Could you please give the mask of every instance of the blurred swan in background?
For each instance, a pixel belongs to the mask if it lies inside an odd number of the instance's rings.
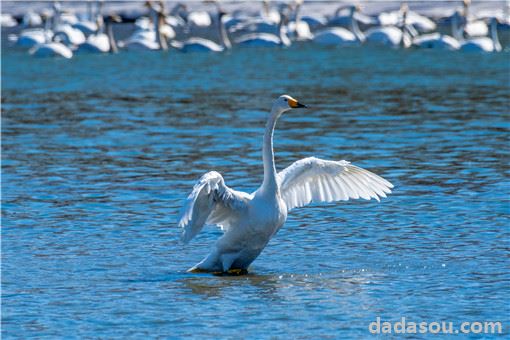
[[[220,272],[243,273],[262,251],[270,240],[285,223],[288,212],[295,208],[304,206],[314,202],[327,202],[363,198],[369,200],[373,198],[377,200],[391,192],[392,184],[376,174],[353,165],[346,161],[327,161],[312,157],[299,160],[279,173],[276,172],[273,147],[273,133],[278,118],[285,112],[292,109],[307,107],[288,95],[282,95],[274,102],[268,118],[263,140],[263,164],[264,174],[263,183],[254,193],[250,194],[234,190],[225,185],[223,177],[217,172],[211,171],[202,176],[187,199],[178,223],[183,230],[182,239],[186,243],[202,230],[204,224],[215,224],[222,228],[224,234],[217,242],[212,252],[199,263],[188,270],[194,272]]]
[[[432,20],[409,9],[406,9],[407,23],[408,25],[412,25],[418,32],[423,33],[434,31],[437,27],[435,23]],[[402,18],[402,9],[394,11],[380,13],[377,18],[380,26],[399,26],[401,22]],[[408,6],[404,1],[403,6]]]
[[[109,15],[104,22],[100,24],[99,31],[95,34],[88,36],[86,42],[78,46],[77,52],[104,53],[114,53],[118,51],[117,46],[113,32],[113,28],[112,26],[113,22],[120,23],[122,19],[116,15]]]
[[[53,38],[52,24],[51,20],[53,15],[50,11],[46,10],[41,15],[42,24],[45,25],[41,28],[31,28],[23,29],[18,35],[12,34],[8,35],[8,40],[13,43],[20,47],[30,48],[38,44],[45,43]]]
[[[490,18],[490,37],[478,37],[466,39],[462,36],[463,31],[461,27],[454,32],[454,34],[460,43],[460,50],[470,52],[500,52],[502,49],[498,36],[497,31],[497,18]]]
[[[180,50],[184,52],[221,52],[231,48],[231,43],[228,36],[224,23],[224,17],[226,13],[221,9],[218,3],[216,3],[217,7],[217,15],[218,35],[220,40],[220,44],[217,43],[211,40],[200,37],[192,37],[181,43],[176,41],[171,42],[171,46]]]
[[[322,30],[316,33],[313,39],[314,43],[325,45],[343,46],[358,45],[365,41],[365,37],[359,28],[355,15],[359,9],[355,6],[345,6],[338,9],[336,13],[337,19],[343,11],[348,13],[345,20],[342,14],[342,23],[350,27],[350,30],[342,27],[335,27]]]
[[[235,40],[235,44],[242,47],[287,47],[291,45],[291,41],[287,35],[286,24],[288,20],[287,15],[283,13],[283,8],[281,15],[281,20],[277,26],[277,34],[268,33],[262,32],[251,33],[245,34]]]
[[[68,47],[62,43],[53,41],[48,42],[36,45],[28,52],[35,57],[62,57],[68,59],[72,58],[73,54],[72,50]]]
[[[103,19],[102,10],[104,5],[104,1],[97,1],[87,0],[87,11],[86,15],[80,17],[78,21],[71,26],[77,29],[86,35],[90,35],[98,32],[101,28]],[[94,10],[93,6],[95,4],[95,10]]]
[[[43,23],[42,17],[38,14],[31,10],[30,10],[26,13],[25,13],[22,20],[23,26],[28,27],[33,27],[42,25]]]
[[[168,46],[167,41],[168,37],[163,33],[162,28],[166,25],[165,22],[164,7],[162,2],[159,2],[158,8],[148,1],[146,4],[149,10],[153,26],[153,29],[140,29],[136,31],[126,40],[119,43],[119,47],[127,49],[131,51],[145,51],[164,50],[168,50]]]
[[[410,37],[412,47],[424,49],[449,50],[457,50],[460,48],[460,44],[458,40],[451,36],[438,32],[422,34],[420,35],[417,30],[414,29],[414,25],[409,23],[408,11],[406,10],[403,15],[403,20],[404,30],[408,33],[407,37]],[[452,23],[452,30],[455,30],[457,25],[456,26],[455,19]]]
[[[77,46],[85,42],[86,38],[83,32],[78,29],[72,27],[72,25],[77,23],[78,21],[77,17],[73,14],[64,12],[59,2],[55,2],[53,5],[53,28],[54,34],[53,39],[61,42],[66,45],[71,46]]]
[[[298,41],[307,41],[313,39],[313,35],[307,22],[301,20],[300,10],[304,0],[294,0],[293,2],[289,3],[288,7],[290,14],[290,18],[287,24],[287,33],[289,37],[293,40]]]
[[[486,23],[482,20],[477,19],[471,12],[471,0],[463,0],[462,20],[463,28],[463,33],[468,37],[481,37],[489,35],[489,29]]]
[[[403,2],[400,9],[398,12],[399,17],[398,24],[385,26],[375,27],[368,30],[364,32],[365,36],[365,41],[369,44],[382,46],[386,46],[396,48],[401,46],[408,47],[411,45],[411,39],[408,35],[408,31],[404,28],[404,17],[408,9],[407,5]]]
[[[73,58],[73,53],[71,49],[60,41],[54,41],[55,37],[48,28],[48,24],[50,20],[45,14],[42,15],[43,19],[45,22],[45,29],[44,40],[43,42],[39,42],[31,47],[28,54],[38,57],[62,57],[68,59]]]
[[[1,27],[9,28],[17,26],[18,24],[16,20],[12,15],[5,13],[1,13],[0,18],[0,23]]]
[[[361,12],[361,7],[358,5],[342,5],[337,8],[333,16],[328,19],[327,26],[333,26],[350,27],[352,18],[354,17],[356,21],[364,25],[377,25],[379,21]],[[352,7],[355,7],[355,12],[351,12]]]

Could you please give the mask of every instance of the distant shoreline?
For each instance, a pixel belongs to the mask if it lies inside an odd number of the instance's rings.
[[[361,5],[363,12],[373,15],[386,11],[398,9],[402,1],[388,0],[377,1],[371,0],[343,1],[305,1],[302,10],[303,15],[309,13],[326,15],[332,14],[339,5],[357,3]],[[431,1],[420,0],[407,2],[412,10],[424,15],[434,18],[439,18],[450,15],[457,9],[462,7],[462,2],[457,0],[453,1]],[[105,1],[104,10],[105,14],[115,13],[128,20],[136,18],[147,13],[143,0],[135,1]],[[50,8],[53,1],[31,1],[17,0],[15,1],[1,1],[2,13],[11,14],[19,20],[25,13],[31,10],[37,12]],[[471,5],[471,11],[478,16],[495,16],[501,19],[505,17],[509,19],[510,11],[505,0],[486,1],[474,0]],[[261,0],[254,4],[254,1],[221,1],[223,8],[228,11],[239,10],[256,13],[262,8]],[[72,11],[78,14],[86,12],[88,1],[61,1],[63,9]],[[192,1],[187,0],[179,2],[186,2],[191,9],[214,11],[214,4],[205,4],[200,0]],[[166,1],[167,7],[171,8],[180,1]],[[273,1],[274,5],[279,1]]]

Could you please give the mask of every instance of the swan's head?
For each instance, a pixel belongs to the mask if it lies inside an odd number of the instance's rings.
[[[273,104],[273,111],[276,112],[280,113],[280,114],[286,111],[296,108],[306,108],[306,105],[302,104],[295,99],[288,95],[283,95],[279,97],[278,97]]]

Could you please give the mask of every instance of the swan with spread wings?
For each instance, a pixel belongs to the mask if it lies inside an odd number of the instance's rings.
[[[234,190],[228,187],[219,173],[214,171],[204,174],[196,184],[185,203],[178,225],[183,229],[182,240],[186,243],[201,231],[204,225],[218,225],[224,232],[209,255],[188,271],[195,272],[218,272],[241,273],[246,272],[249,265],[258,257],[269,241],[285,223],[288,212],[295,208],[304,206],[313,202],[327,202],[363,198],[368,200],[372,198],[378,200],[391,192],[392,184],[378,175],[344,161],[328,161],[312,157],[299,160],[279,173],[276,172],[273,147],[273,132],[278,118],[288,110],[307,107],[288,95],[281,95],[274,103],[268,118],[263,141],[263,164],[264,172],[263,183],[255,192],[250,194]]]

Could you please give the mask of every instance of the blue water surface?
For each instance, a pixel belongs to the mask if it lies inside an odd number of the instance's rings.
[[[358,48],[330,49],[304,45],[278,50],[235,50],[226,54],[128,53],[113,55],[79,55],[70,60],[32,58],[24,52],[8,48],[2,49],[2,337],[8,338],[233,338],[369,338],[368,325],[378,317],[388,321],[452,321],[456,326],[464,321],[502,321],[506,338],[509,334],[509,160],[509,53],[490,54]],[[311,206],[293,210],[284,226],[244,276],[218,276],[185,272],[207,254],[222,231],[208,226],[188,245],[181,245],[176,221],[182,204],[198,177],[210,170],[220,171],[230,187],[253,192],[262,181],[261,146],[264,123],[274,97],[289,93],[311,108],[283,115],[276,128],[275,143],[278,170],[308,155],[333,160],[345,159],[384,176],[395,185],[394,193],[380,202],[359,200]]]

